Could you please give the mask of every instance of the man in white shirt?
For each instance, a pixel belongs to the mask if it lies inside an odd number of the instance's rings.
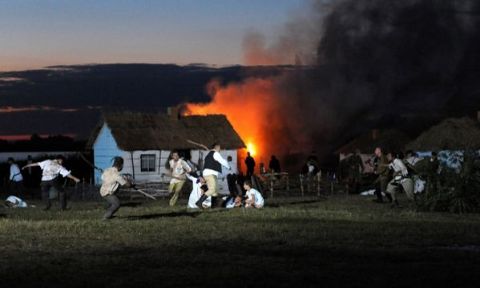
[[[121,186],[131,187],[131,183],[124,178],[119,172],[123,169],[123,165],[124,161],[123,158],[117,156],[113,158],[113,166],[104,170],[101,177],[102,183],[100,190],[101,196],[110,204],[106,212],[103,217],[103,220],[107,220],[112,218],[114,213],[116,213],[120,207],[120,202],[118,198],[115,194]]]
[[[51,206],[51,202],[50,191],[57,192],[59,196],[61,210],[66,210],[67,202],[65,192],[62,188],[59,182],[59,175],[65,178],[66,177],[71,179],[77,183],[81,180],[71,174],[71,171],[66,170],[62,165],[65,159],[62,155],[57,155],[54,160],[47,160],[40,162],[28,164],[22,168],[22,170],[30,167],[34,167],[39,166],[42,170],[41,186],[42,192],[42,197],[46,202],[46,206],[44,210],[49,210]]]
[[[407,168],[402,160],[403,156],[399,154],[394,157],[391,153],[387,154],[387,158],[390,162],[389,168],[393,170],[393,179],[389,182],[387,186],[386,193],[390,194],[393,200],[392,207],[398,207],[399,205],[398,201],[396,197],[396,194],[400,189],[401,186],[405,192],[407,196],[410,200],[414,200],[414,189],[413,180],[409,177]]]
[[[24,189],[23,182],[23,177],[21,171],[19,167],[15,162],[13,158],[9,157],[11,158],[8,158],[8,163],[10,166],[10,171],[9,180],[11,189],[13,194],[17,196],[23,196]]]
[[[191,167],[187,163],[187,162],[180,158],[177,151],[173,151],[171,155],[171,159],[169,161],[169,166],[171,174],[171,178],[169,188],[169,193],[173,193],[173,194],[169,202],[169,206],[175,206],[182,188],[185,182],[186,178],[186,173],[190,173],[192,171]]]
[[[221,146],[216,142],[205,158],[204,164],[203,177],[205,180],[208,187],[208,191],[197,201],[197,207],[202,208],[203,201],[208,197],[213,197],[212,200],[218,197],[218,177],[222,172],[222,166],[230,170],[231,168],[227,161],[220,155]],[[214,207],[214,203],[212,203],[212,207]]]

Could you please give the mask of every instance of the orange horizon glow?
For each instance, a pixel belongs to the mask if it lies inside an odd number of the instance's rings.
[[[0,140],[11,141],[27,141],[31,139],[32,135],[33,134],[15,134],[11,135],[0,135]],[[71,137],[69,138],[74,138],[78,135],[77,134],[69,133],[67,134],[63,134],[60,136]],[[42,134],[37,135],[41,138],[47,138],[49,137],[56,136],[58,135]]]

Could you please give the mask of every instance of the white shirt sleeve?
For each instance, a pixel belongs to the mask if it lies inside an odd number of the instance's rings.
[[[45,160],[37,163],[42,170],[44,170],[46,166],[50,163],[50,160]]]
[[[228,169],[230,169],[230,167],[227,161],[221,156],[219,152],[214,152],[213,157],[214,159],[220,163],[220,164]]]
[[[183,168],[187,173],[187,174],[191,172],[192,170],[191,168],[186,161],[182,160],[181,160],[182,162],[181,163]]]
[[[14,176],[18,173],[15,171],[15,168],[13,164],[10,166],[10,174],[9,179],[12,180],[13,180]]]
[[[63,166],[59,169],[59,174],[60,174],[64,177],[65,177],[69,175],[70,175],[71,171],[66,170]]]

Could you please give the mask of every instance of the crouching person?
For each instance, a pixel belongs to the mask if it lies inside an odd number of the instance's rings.
[[[247,198],[245,201],[245,207],[248,208],[254,207],[255,208],[263,208],[264,206],[264,199],[260,192],[252,187],[252,183],[248,180],[246,180],[243,186],[246,191],[246,194]]]
[[[112,167],[108,168],[103,172],[101,177],[102,183],[100,190],[101,196],[110,204],[106,212],[103,217],[103,220],[107,220],[113,218],[113,214],[117,212],[120,207],[120,201],[115,194],[121,186],[130,187],[131,183],[124,178],[120,173],[123,168],[124,159],[120,157],[114,157]]]
[[[393,198],[392,207],[399,207],[399,203],[397,199],[396,194],[400,191],[401,187],[405,192],[409,200],[414,200],[414,184],[412,178],[408,174],[408,170],[406,166],[402,160],[402,155],[400,154],[395,155],[395,158],[390,152],[387,156],[388,160],[392,163],[388,166],[393,170],[393,178],[388,184],[386,192]]]

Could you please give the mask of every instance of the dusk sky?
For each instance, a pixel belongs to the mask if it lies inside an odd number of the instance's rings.
[[[203,63],[218,65],[243,64],[242,55],[242,40],[245,34],[252,31],[257,31],[269,36],[267,40],[276,36],[288,18],[302,10],[311,1],[307,0],[103,0],[73,0],[69,1],[55,0],[0,0],[0,71],[36,68],[60,64],[119,63],[141,62],[146,63],[176,63],[180,64]]]

